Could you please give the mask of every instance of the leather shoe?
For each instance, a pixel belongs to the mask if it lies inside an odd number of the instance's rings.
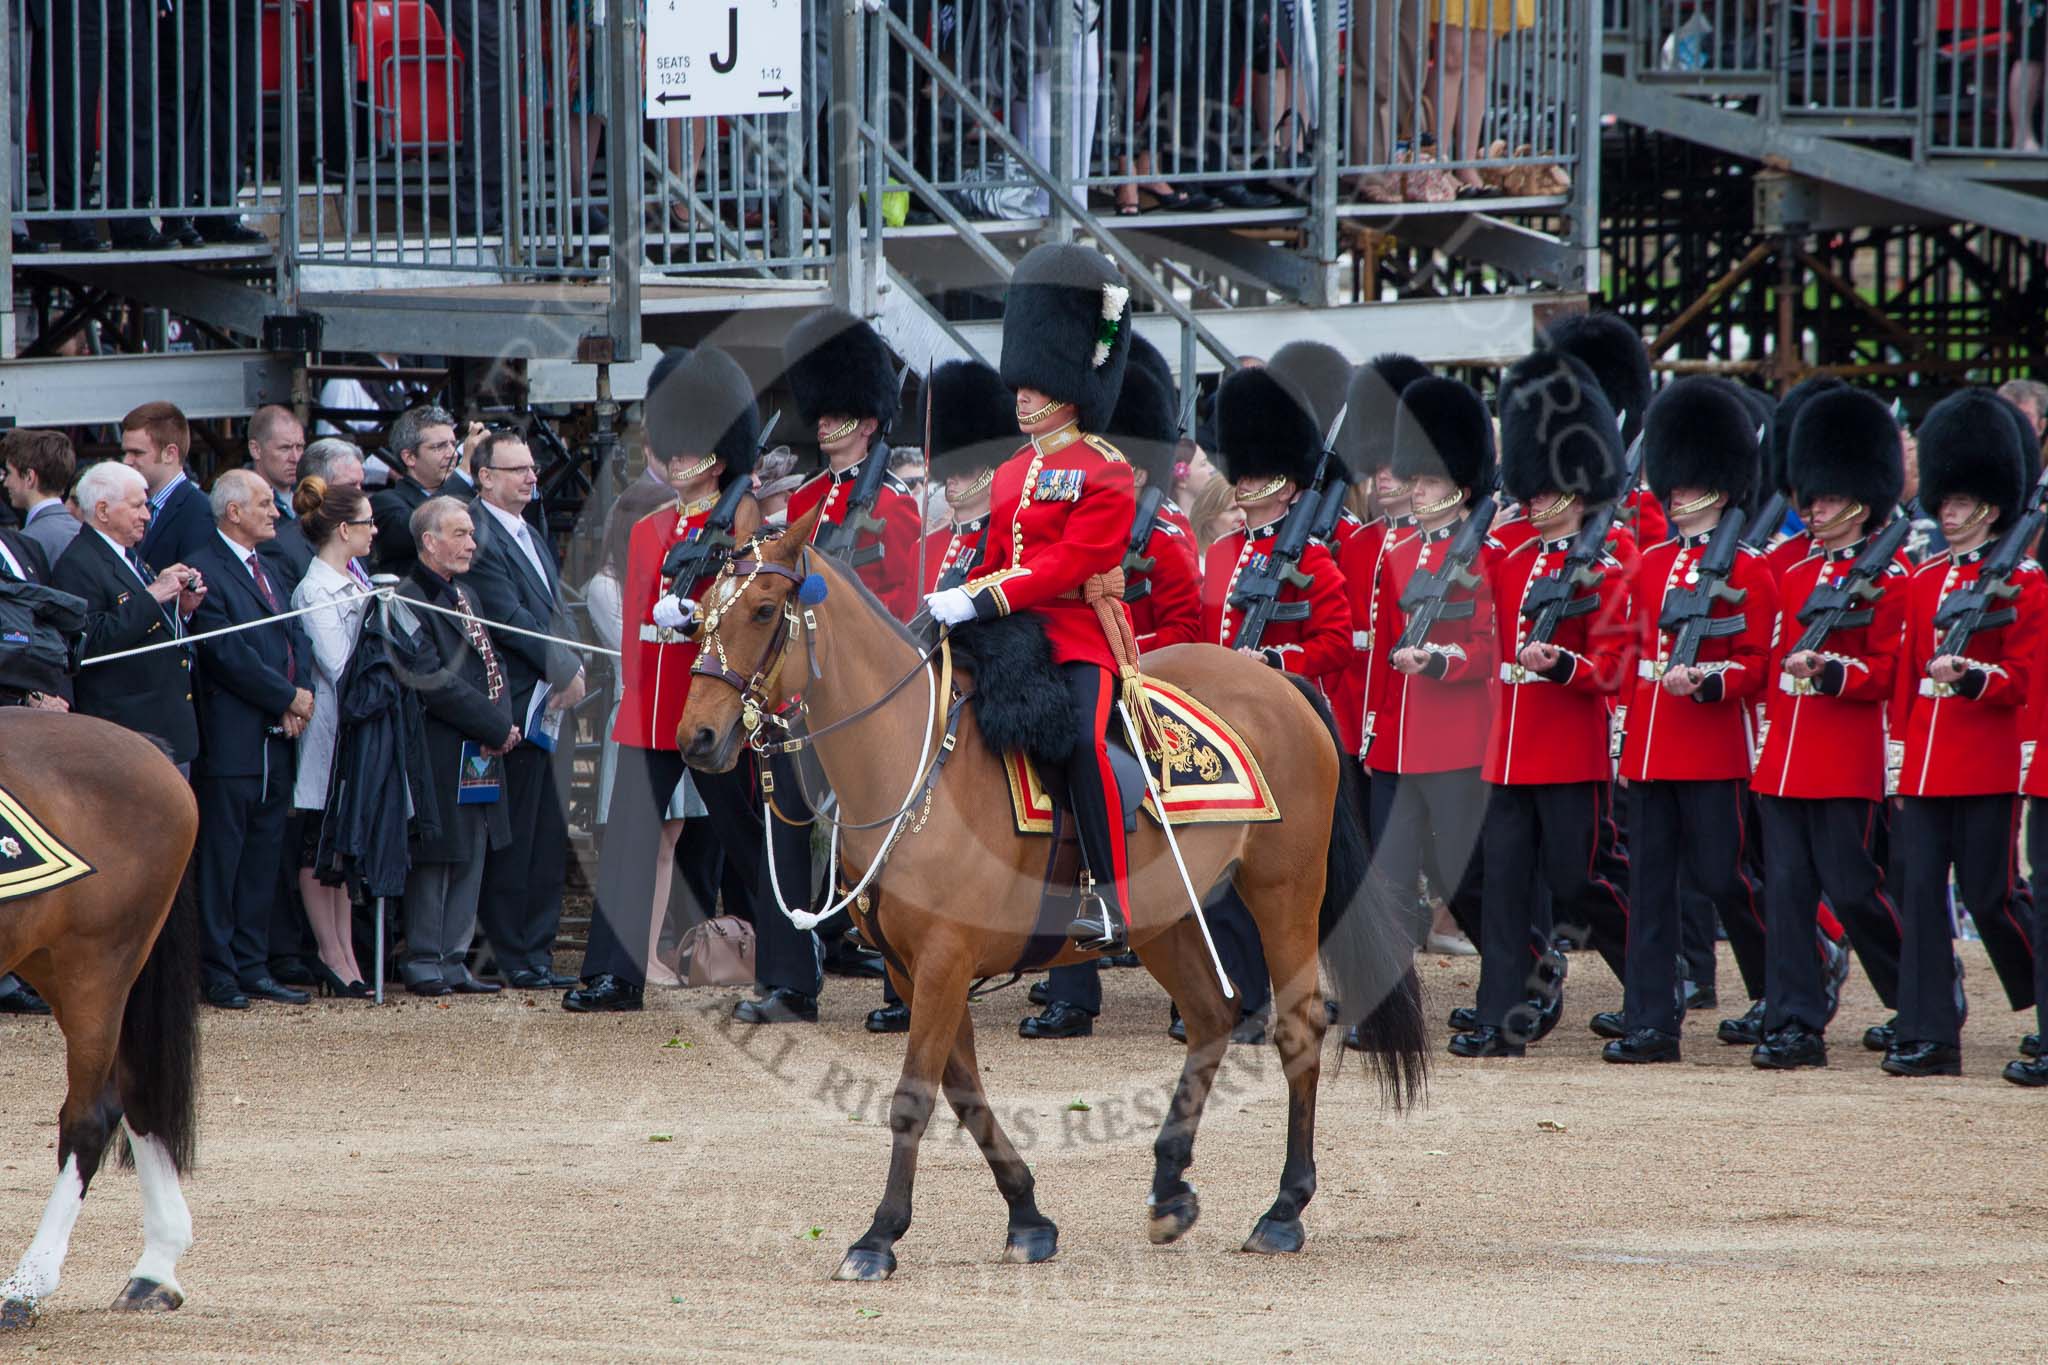
[[[2019,1051],[2024,1058],[2038,1058],[2042,1057],[2041,1035],[2037,1033],[2024,1035],[2021,1039],[2019,1045]]]
[[[207,985],[202,996],[206,1003],[216,1008],[227,1010],[246,1010],[250,1008],[250,1001],[238,986],[226,984]]]
[[[465,972],[464,977],[461,981],[452,983],[453,990],[458,994],[487,995],[500,993],[503,989],[503,985],[493,982],[485,982]]]
[[[174,245],[171,239],[150,226],[146,221],[121,220],[111,224],[109,233],[113,249],[127,251],[151,251],[168,249]]]
[[[253,245],[267,241],[265,235],[238,219],[222,217],[199,220],[197,227],[198,234],[207,243],[225,245]]]
[[[506,979],[506,984],[516,990],[539,990],[555,988],[557,984],[553,978],[552,974],[533,970],[521,970],[510,974]]]
[[[1862,1034],[1862,1045],[1867,1050],[1875,1052],[1890,1052],[1898,1042],[1896,1034],[1897,1016],[1883,1024],[1871,1026]]]
[[[1593,1014],[1589,1021],[1589,1030],[1597,1036],[1608,1039],[1619,1040],[1625,1038],[1630,1031],[1626,1028],[1623,1014],[1619,1011],[1603,1011]]]
[[[407,983],[407,990],[414,995],[427,998],[439,998],[454,994],[454,988],[443,980],[436,978]]]
[[[878,1034],[903,1033],[908,1032],[910,1025],[910,1012],[907,1005],[893,1004],[874,1009],[865,1017],[864,1026],[867,1032]]]
[[[1278,207],[1282,201],[1278,196],[1240,182],[1230,182],[1210,187],[1208,192],[1221,206],[1241,210],[1258,209],[1268,209]]]
[[[643,1007],[643,986],[626,983],[616,976],[606,973],[591,978],[588,982],[566,992],[561,1002],[567,1012],[583,1013],[640,1011]]]
[[[1725,1044],[1755,1047],[1764,1041],[1765,1002],[1760,999],[1751,1003],[1749,1009],[1738,1018],[1720,1020],[1717,1030],[1717,1038]]]
[[[39,241],[23,230],[15,229],[11,234],[13,255],[35,254],[50,249],[49,244]]]
[[[1462,1006],[1453,1009],[1450,1013],[1448,1019],[1449,1028],[1454,1032],[1471,1032],[1480,1027],[1475,1006]]]
[[[1961,1051],[1958,1046],[1927,1041],[1897,1042],[1886,1054],[1879,1066],[1887,1074],[1902,1076],[1961,1076]]]
[[[1718,995],[1712,986],[1694,986],[1688,993],[1685,1000],[1685,1007],[1688,1011],[1713,1009],[1718,1007]]]
[[[1049,980],[1041,979],[1032,984],[1027,991],[1027,996],[1029,1003],[1042,1008],[1052,1002],[1049,993]]]
[[[1172,1014],[1168,1030],[1168,1036],[1175,1041],[1183,1044],[1187,1043],[1187,1032],[1184,1018],[1175,1009]]]
[[[739,1022],[754,1024],[801,1022],[817,1022],[817,997],[781,987],[770,990],[758,999],[739,1001],[731,1016]]]
[[[161,232],[173,245],[183,248],[195,248],[204,245],[205,241],[190,218],[180,217],[167,217],[161,220]]]
[[[1466,1058],[1523,1057],[1527,1049],[1523,1043],[1511,1041],[1502,1029],[1492,1026],[1483,1026],[1473,1031],[1456,1035],[1449,1041],[1449,1050],[1453,1055]]]
[[[1793,1022],[1770,1036],[1752,1051],[1752,1063],[1760,1069],[1793,1069],[1805,1067],[1825,1067],[1828,1061],[1824,1036]]]
[[[1646,1028],[1631,1031],[1622,1038],[1608,1042],[1602,1049],[1602,1059],[1611,1063],[1642,1063],[1677,1062],[1681,1059],[1680,1041],[1678,1036]]]
[[[2013,1084],[2029,1087],[2048,1086],[2048,1059],[2035,1058],[2030,1060],[2015,1060],[2008,1063],[2002,1073],[2004,1079]]]
[[[823,967],[825,973],[843,976],[875,979],[882,977],[886,971],[882,954],[857,945],[849,939],[844,939],[825,957]]]
[[[240,987],[243,993],[253,999],[261,999],[289,1005],[305,1005],[311,1000],[308,993],[284,986],[271,977],[266,976]]]
[[[101,252],[109,249],[108,244],[89,226],[82,222],[74,221],[63,226],[59,233],[57,249],[64,252],[80,253]]]
[[[311,986],[317,984],[315,976],[301,958],[278,959],[271,964],[270,974],[273,980],[285,986]]]
[[[1027,1039],[1058,1039],[1092,1036],[1094,1016],[1080,1007],[1064,1001],[1054,1001],[1041,1014],[1025,1018],[1018,1026],[1019,1037]]]
[[[30,1016],[46,1016],[52,1013],[50,1006],[28,984],[17,981],[17,988],[0,998],[0,1014],[8,1014]]]

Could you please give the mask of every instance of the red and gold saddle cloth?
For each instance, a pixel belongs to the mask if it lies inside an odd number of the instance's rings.
[[[1281,818],[1254,754],[1234,729],[1208,707],[1172,685],[1149,677],[1143,679],[1144,694],[1167,750],[1164,760],[1147,758],[1173,824],[1272,822]],[[1031,759],[1013,750],[1004,756],[1016,828],[1023,834],[1050,834],[1053,830],[1054,806]],[[1159,815],[1149,791],[1142,804],[1156,824]]]
[[[0,901],[16,899],[46,891],[91,874],[95,870],[48,832],[10,793],[0,789]]]

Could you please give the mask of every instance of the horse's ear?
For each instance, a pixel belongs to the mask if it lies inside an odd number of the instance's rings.
[[[816,527],[824,512],[826,500],[821,498],[808,512],[788,525],[782,534],[773,543],[768,552],[771,558],[783,564],[793,564],[804,547],[809,545]]]

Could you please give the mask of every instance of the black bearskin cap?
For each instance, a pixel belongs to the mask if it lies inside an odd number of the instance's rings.
[[[1170,492],[1179,441],[1178,418],[1171,389],[1162,386],[1153,368],[1135,362],[1126,369],[1121,393],[1107,428],[1101,433],[1123,453],[1133,468],[1144,471],[1149,484]]]
[[[1770,492],[1781,492],[1790,497],[1793,491],[1789,471],[1789,454],[1792,432],[1801,409],[1810,400],[1820,394],[1846,387],[1840,379],[1830,375],[1815,375],[1797,384],[1778,401],[1773,412],[1764,454],[1765,476]]]
[[[1491,486],[1495,475],[1495,444],[1491,417],[1482,399],[1467,384],[1445,377],[1431,377],[1416,381],[1400,393],[1394,425],[1392,472],[1404,480],[1421,475],[1442,475],[1473,493]]]
[[[2043,451],[2041,438],[2036,432],[2028,415],[2016,404],[2000,397],[2014,428],[2015,435],[2021,452],[2026,484],[2030,489],[2039,477]]]
[[[1644,419],[1643,468],[1651,491],[1668,506],[1674,489],[1685,487],[1727,493],[1731,508],[1747,504],[1758,469],[1757,421],[1754,410],[1742,400],[1736,388],[1719,379],[1696,376],[1677,380],[1654,398]]]
[[[881,433],[886,433],[898,411],[900,396],[896,369],[888,347],[870,325],[840,307],[824,307],[804,317],[790,331],[782,344],[785,369],[803,423],[812,427],[825,415],[861,419],[876,418]]]
[[[1318,341],[1299,340],[1285,343],[1268,359],[1266,367],[1310,402],[1320,434],[1326,432],[1347,401],[1354,368],[1336,348]]]
[[[1264,367],[1244,367],[1226,376],[1219,388],[1216,401],[1217,452],[1224,475],[1234,483],[1246,479],[1288,478],[1303,488],[1312,482],[1321,452],[1321,438],[1310,403]]]
[[[1073,245],[1048,244],[1034,248],[1018,265],[1005,296],[1001,376],[1013,390],[1029,387],[1057,400],[1076,404],[1081,429],[1100,433],[1111,418],[1127,364],[1133,332],[1129,290],[1114,265],[1096,250]]]
[[[995,467],[1017,451],[1023,439],[1016,424],[1014,394],[992,367],[980,361],[954,360],[939,366],[931,374],[928,477],[936,482],[950,476]]]
[[[2018,433],[2007,413],[2017,409],[1990,390],[1978,388],[1956,392],[1933,406],[1917,430],[1921,505],[1934,516],[1948,495],[1968,495],[1997,509],[1994,531],[2009,527],[2017,519],[2025,491],[2027,461],[2017,439]]]
[[[1752,429],[1763,434],[1759,437],[1760,455],[1762,441],[1768,437],[1768,429],[1776,404],[1771,395],[1759,388],[1732,380],[1722,380],[1727,388],[1740,399],[1752,416]]]
[[[1126,379],[1132,370],[1142,366],[1150,370],[1159,384],[1171,394],[1178,392],[1172,367],[1163,354],[1141,334],[1133,329],[1126,371]]]
[[[726,462],[720,481],[721,490],[738,478],[751,477],[757,459],[761,425],[752,383],[738,364],[724,351],[708,344],[694,349],[668,348],[650,373],[643,422],[648,447],[661,457],[715,454]]]
[[[1614,313],[1588,313],[1564,317],[1546,329],[1541,342],[1543,348],[1577,357],[1588,367],[1605,394],[1608,402],[1624,423],[1622,434],[1625,447],[1640,433],[1651,396],[1651,375],[1646,348],[1634,327]]]
[[[1430,376],[1430,371],[1421,362],[1406,354],[1387,353],[1375,357],[1354,371],[1347,394],[1348,408],[1336,441],[1336,453],[1344,461],[1354,482],[1362,482],[1390,464],[1393,451],[1393,420],[1399,395],[1412,383]]]
[[[1575,493],[1589,506],[1611,502],[1622,494],[1625,472],[1624,450],[1613,407],[1590,369],[1574,356],[1540,349],[1512,366],[1502,380],[1499,399],[1502,485],[1508,495],[1527,504],[1548,491]]]
[[[1867,507],[1866,529],[1874,529],[1892,516],[1903,488],[1901,432],[1890,411],[1880,400],[1860,390],[1843,386],[1814,395],[1799,408],[1788,450],[1788,476],[1801,504],[1817,496],[1834,495],[1846,497]]]

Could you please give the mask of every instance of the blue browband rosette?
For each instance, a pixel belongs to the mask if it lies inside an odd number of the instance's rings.
[[[814,572],[803,579],[798,589],[798,599],[805,606],[814,606],[825,599],[828,594],[828,583],[822,575]]]

